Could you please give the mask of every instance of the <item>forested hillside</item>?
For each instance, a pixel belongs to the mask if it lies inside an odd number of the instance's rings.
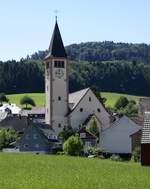
[[[99,61],[97,62],[104,61],[125,60],[128,61],[134,61],[146,63],[150,63],[150,45],[144,44],[138,44],[120,43],[116,43],[108,41],[104,41],[106,42],[90,42],[77,44],[73,44],[66,47],[67,53],[70,60],[80,60],[92,62]],[[29,58],[34,59],[38,59],[43,60],[46,54],[46,51],[40,51],[37,53],[35,53]]]
[[[90,86],[96,86],[98,90],[103,91],[126,93],[130,94],[143,95],[150,95],[150,46],[145,44],[129,44],[125,43],[103,42],[87,42],[89,43],[74,44],[66,47],[67,52],[70,60],[70,70],[69,74],[70,80],[70,91],[73,91]],[[18,62],[14,61],[0,62],[0,92],[11,93],[38,92],[44,92],[44,66],[42,62],[47,52],[45,51],[40,51],[31,55],[26,58],[22,59]]]

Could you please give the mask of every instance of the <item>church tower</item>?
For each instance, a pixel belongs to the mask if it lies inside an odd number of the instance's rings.
[[[45,61],[45,92],[46,96],[45,113],[45,120],[47,124],[51,125],[57,134],[61,131],[64,126],[68,124],[67,114],[68,112],[68,61],[66,52],[63,43],[59,29],[56,19],[56,21],[54,29],[49,48],[48,53],[48,54],[45,58],[44,63]]]

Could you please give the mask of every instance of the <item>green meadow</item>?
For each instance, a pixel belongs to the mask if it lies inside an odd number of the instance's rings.
[[[7,96],[12,104],[13,103],[14,103],[21,107],[20,103],[20,99],[25,95],[29,96],[29,97],[33,98],[34,102],[35,100],[36,106],[40,107],[44,106],[45,101],[45,97],[44,93],[27,93],[25,94],[21,94],[7,95]],[[107,99],[106,103],[106,107],[107,106],[113,107],[115,103],[120,96],[126,96],[129,100],[133,99],[134,100],[138,103],[140,96],[135,96],[124,94],[114,93],[106,92],[102,92],[101,95]]]
[[[135,100],[136,102],[137,103],[138,103],[140,98],[141,98],[141,96],[137,96],[125,94],[117,93],[103,92],[101,94],[103,98],[104,96],[107,100],[106,103],[106,106],[114,107],[115,104],[117,100],[120,96],[124,96],[128,98],[128,100]]]
[[[116,162],[109,160],[92,159],[76,157],[59,156],[51,155],[20,154],[14,154],[0,153],[0,188],[3,189],[150,189],[150,183],[149,179],[150,173],[150,167],[143,167],[138,163],[134,163]]]
[[[24,94],[17,94],[7,95],[7,96],[12,104],[13,103],[14,103],[21,107],[22,107],[20,104],[20,99],[24,96],[28,96],[32,98],[35,102],[37,107],[41,107],[44,106],[45,96],[45,94],[43,93],[26,93]]]

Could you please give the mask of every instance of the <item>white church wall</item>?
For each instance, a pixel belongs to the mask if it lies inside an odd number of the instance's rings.
[[[66,59],[64,60],[63,58],[63,60],[65,63],[65,67],[60,69],[62,70],[64,74],[61,78],[57,77],[56,76],[55,71],[56,73],[57,68],[53,67],[53,81],[52,79],[53,86],[52,84],[53,89],[52,94],[53,98],[52,100],[53,106],[52,121],[52,125],[57,134],[58,133],[61,131],[64,126],[68,124],[68,121],[66,115],[68,112],[68,86],[67,69],[68,63]],[[60,60],[62,59],[57,59]],[[57,60],[56,58],[55,60]]]
[[[91,114],[95,114],[100,121],[101,121],[102,125],[102,129],[107,128],[110,126],[110,118],[108,113],[105,109],[101,104],[93,92],[89,89],[85,96],[83,97],[79,103],[75,108],[72,113],[71,113],[69,117],[70,117],[70,122],[72,127],[74,128],[78,128]],[[83,111],[81,113],[81,109],[82,107]],[[91,101],[89,101],[89,98],[91,98]],[[99,111],[100,109],[100,113]]]
[[[141,127],[139,126],[127,117],[125,116],[123,116],[120,120],[113,123],[111,127],[103,131],[102,132],[100,138],[100,145],[103,151],[111,153],[131,153],[132,148],[131,139],[130,135],[138,131]]]
[[[45,64],[45,112],[46,110],[45,115],[45,120],[48,125],[50,122],[51,117],[49,116],[51,115],[50,100],[51,89],[50,85],[51,87],[50,83],[51,79],[51,73],[50,75],[51,71],[51,61],[47,62]],[[46,64],[49,64],[49,66],[46,66]]]

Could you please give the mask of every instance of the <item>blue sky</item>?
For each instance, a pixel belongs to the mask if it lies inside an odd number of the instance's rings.
[[[146,43],[150,44],[150,0],[4,0],[0,0],[0,60],[14,59],[18,60],[22,57],[26,57],[27,54],[31,54],[39,50],[44,50],[48,48],[49,44],[55,21],[55,15],[54,11],[58,9],[58,21],[63,39],[65,45],[76,43],[91,41],[103,41],[107,40],[118,42]]]

